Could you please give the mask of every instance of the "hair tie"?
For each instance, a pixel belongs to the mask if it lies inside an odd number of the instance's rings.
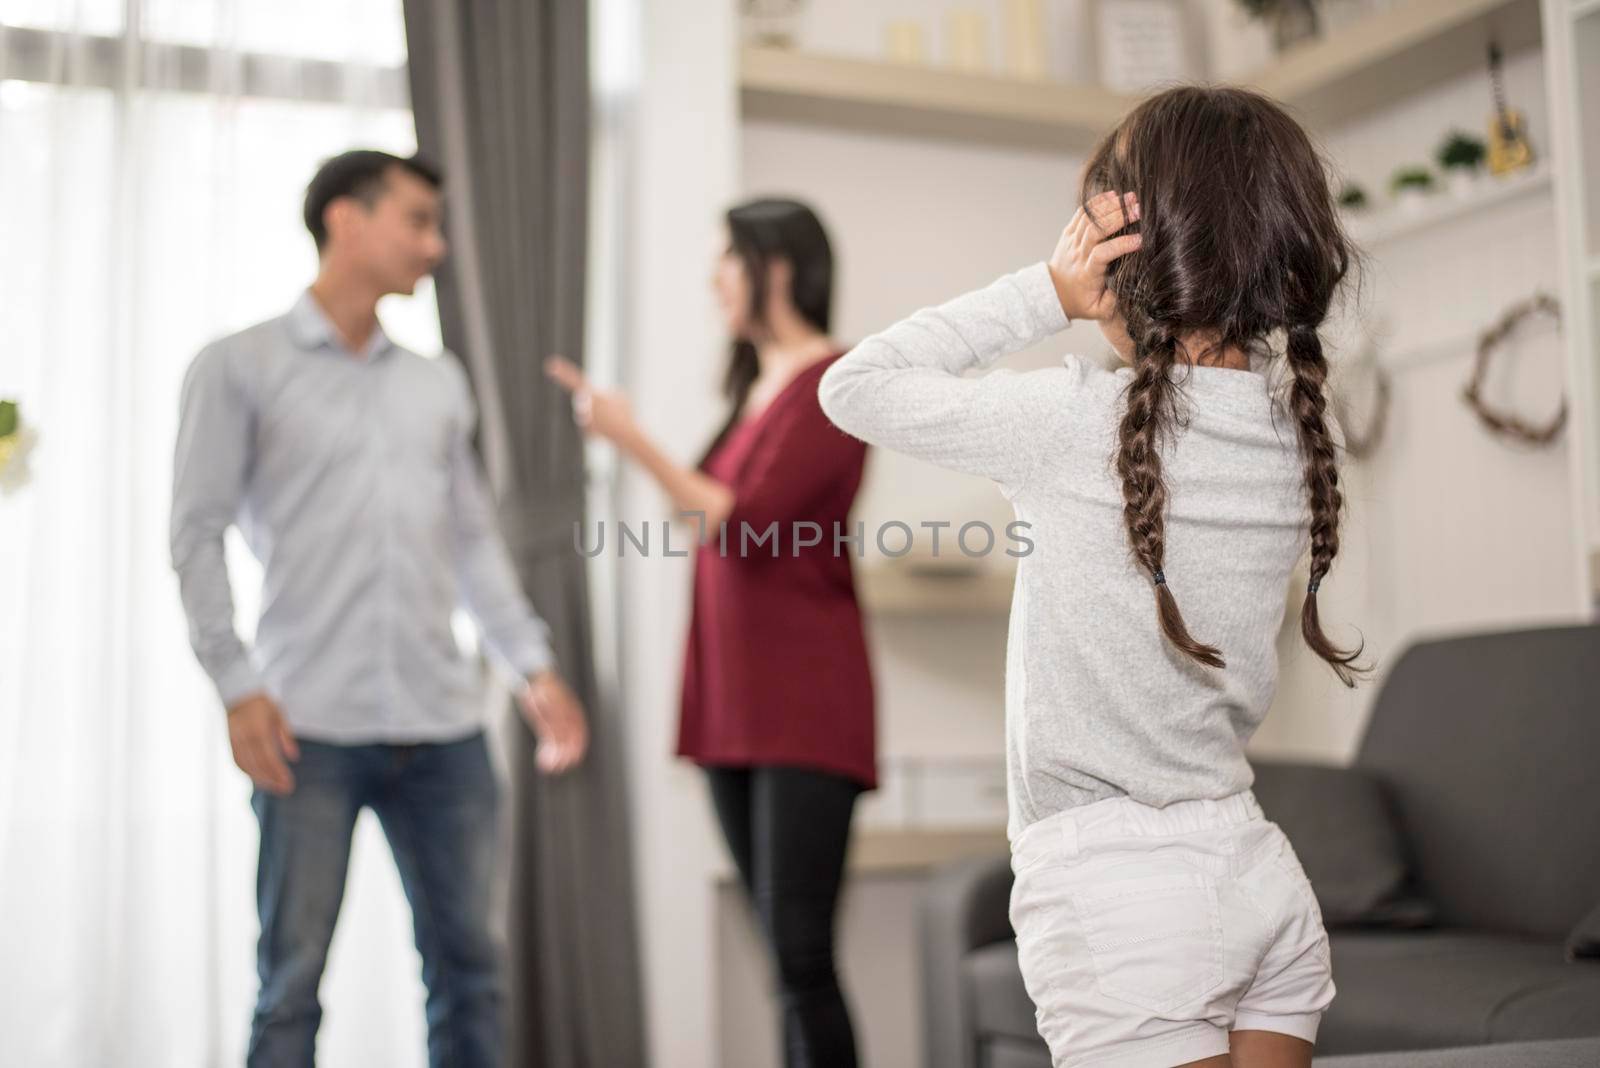
[[[1320,578],[1314,578],[1310,580],[1307,589],[1309,594],[1316,594],[1320,585]]]
[[[1166,581],[1163,570],[1158,567],[1153,573],[1153,582],[1157,585],[1163,585]]]

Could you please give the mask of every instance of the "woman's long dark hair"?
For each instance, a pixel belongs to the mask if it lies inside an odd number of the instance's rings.
[[[750,280],[749,324],[753,330],[763,327],[769,282],[769,264],[778,258],[790,264],[792,303],[804,321],[826,334],[830,329],[833,282],[833,255],[826,231],[814,210],[799,201],[781,198],[760,198],[741,203],[727,210],[725,219],[731,242],[730,250],[741,259]],[[751,337],[733,338],[721,390],[729,402],[728,415],[699,460],[702,466],[736,422],[759,370],[756,347]]]
[[[1293,377],[1287,404],[1294,417],[1310,509],[1310,583],[1301,614],[1303,640],[1350,686],[1370,668],[1354,665],[1362,649],[1341,650],[1323,633],[1315,593],[1338,553],[1341,495],[1335,443],[1325,419],[1328,366],[1318,331],[1358,254],[1340,222],[1323,159],[1303,130],[1284,110],[1260,93],[1229,87],[1181,87],[1158,94],[1138,105],[1096,149],[1087,166],[1081,194],[1084,203],[1105,190],[1133,193],[1141,216],[1128,230],[1143,233],[1142,248],[1113,262],[1107,280],[1134,347],[1133,374],[1120,427],[1116,469],[1121,479],[1126,530],[1133,556],[1153,580],[1163,568],[1167,490],[1162,471],[1162,446],[1181,424],[1176,405],[1178,385],[1168,374],[1180,361],[1180,338],[1195,335],[1209,339],[1207,352],[1187,354],[1196,361],[1230,347],[1276,356],[1272,341],[1282,336],[1284,360]],[[1167,639],[1189,657],[1208,666],[1224,667],[1221,651],[1191,636],[1168,584],[1153,582],[1160,625]]]

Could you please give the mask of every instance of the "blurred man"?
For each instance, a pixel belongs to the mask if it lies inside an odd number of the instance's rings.
[[[588,735],[581,706],[556,672],[547,627],[527,602],[504,546],[471,444],[476,411],[468,380],[455,358],[426,359],[391,342],[376,317],[379,298],[412,290],[442,259],[440,175],[425,163],[374,151],[351,151],[326,162],[308,186],[303,217],[320,253],[319,276],[287,313],[211,344],[196,356],[184,382],[175,464],[170,547],[195,650],[225,704],[233,759],[254,783],[252,802],[260,823],[258,992],[248,1056],[250,1066],[309,1066],[321,1013],[317,993],[344,888],[353,827],[363,806],[375,810],[389,842],[412,910],[427,991],[430,1058],[434,1067],[499,1064],[502,978],[487,914],[498,790],[487,754],[473,667],[460,653],[450,624],[454,606],[464,601],[492,654],[526,683],[520,706],[539,739],[539,767],[556,774],[582,760]],[[223,534],[235,522],[266,571],[253,658],[235,632]]]

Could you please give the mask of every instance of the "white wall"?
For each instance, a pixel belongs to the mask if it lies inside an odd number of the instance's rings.
[[[624,362],[624,382],[642,423],[672,455],[689,458],[708,435],[720,410],[713,389],[724,346],[708,288],[721,210],[733,195],[735,166],[733,7],[722,0],[654,0],[640,4],[642,52],[637,121],[630,346]],[[690,578],[687,559],[626,559],[621,570],[623,679],[633,777],[633,828],[651,1049],[657,1068],[702,1068],[711,1063],[715,1008],[711,987],[713,877],[723,863],[698,772],[673,758]],[[669,505],[653,485],[629,468],[623,478],[618,513],[631,523],[649,520],[653,531],[670,515]]]

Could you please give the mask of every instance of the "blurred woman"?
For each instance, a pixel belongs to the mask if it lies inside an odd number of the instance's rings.
[[[834,263],[825,229],[810,208],[791,200],[761,198],[726,212],[727,243],[712,280],[732,344],[723,385],[729,412],[696,465],[687,467],[666,456],[635,423],[625,397],[590,386],[574,364],[552,356],[548,373],[573,393],[575,416],[586,432],[610,440],[653,475],[680,511],[705,513],[695,557],[692,614],[684,663],[678,753],[703,767],[718,821],[770,948],[781,1002],[785,1065],[848,1068],[857,1063],[851,1018],[835,970],[834,921],[856,797],[877,786],[873,689],[850,562],[848,516],[862,476],[866,445],[832,425],[819,406],[817,383],[843,350],[829,337]]]

